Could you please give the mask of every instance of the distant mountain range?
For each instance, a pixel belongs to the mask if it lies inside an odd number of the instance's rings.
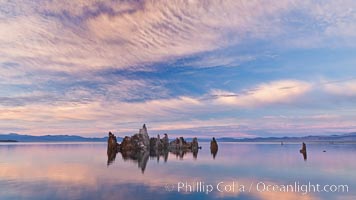
[[[14,142],[106,142],[108,138],[109,137],[98,138],[94,138],[96,137],[90,138],[72,135],[45,135],[41,136],[23,135],[18,134],[14,133],[9,133],[11,134],[0,134],[0,142],[7,142],[11,141]]]
[[[354,133],[350,133],[339,135],[335,135],[317,136],[313,136],[293,137],[267,137],[247,138],[238,139],[236,138],[232,138],[226,137],[218,138],[217,141],[224,142],[356,142],[356,132],[352,132]]]
[[[356,132],[352,132],[354,133],[350,133],[338,135],[313,136],[293,137],[267,137],[245,138],[241,138],[223,137],[217,138],[215,139],[219,142],[280,142],[332,142],[356,142]],[[198,138],[199,143],[200,142],[210,142],[212,138]],[[191,138],[186,138],[187,141],[191,141],[193,139]]]
[[[356,142],[356,132],[352,133],[339,135],[317,136],[292,137],[268,137],[246,138],[237,138],[225,137],[217,138],[217,142]],[[95,137],[89,138],[80,136],[70,135],[46,135],[40,136],[24,135],[13,133],[8,134],[0,134],[0,142],[106,142],[109,137],[105,137],[99,138]],[[198,138],[199,142],[208,142],[212,139],[208,138]],[[121,142],[123,138],[121,137],[117,137],[117,140]],[[186,138],[187,141],[191,141],[193,138]]]

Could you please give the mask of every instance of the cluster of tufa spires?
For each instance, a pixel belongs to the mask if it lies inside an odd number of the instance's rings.
[[[167,134],[164,134],[164,137],[161,139],[159,134],[156,138],[154,137],[149,137],[146,125],[144,123],[143,128],[139,129],[139,133],[137,133],[131,136],[125,136],[121,144],[117,143],[116,136],[109,131],[108,146],[108,152],[134,151],[139,151],[162,150],[176,150],[180,149],[185,150],[190,150],[194,151],[199,149],[198,142],[197,138],[193,138],[192,142],[187,142],[183,137],[177,138],[174,141],[170,142]]]
[[[168,151],[180,157],[184,156],[185,153],[189,152],[193,153],[193,157],[196,158],[200,148],[198,144],[198,140],[195,136],[191,142],[187,142],[183,137],[176,138],[176,139],[170,142],[167,134],[164,134],[162,139],[159,134],[155,137],[149,137],[146,125],[144,124],[142,128],[138,130],[139,132],[131,136],[125,136],[120,144],[118,143],[115,135],[110,132],[109,133],[107,150],[108,160],[108,165],[115,160],[116,153],[121,152],[124,159],[137,160],[140,168],[144,171],[147,161],[149,156],[159,159],[160,155],[164,157],[166,162]]]

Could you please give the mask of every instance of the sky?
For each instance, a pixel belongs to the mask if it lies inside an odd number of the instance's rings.
[[[200,137],[256,137],[342,134],[356,131],[356,0],[333,1],[325,0],[303,1],[293,0],[272,1],[268,0],[184,1],[156,1],[36,0],[0,0],[0,133],[15,133],[36,135],[61,134],[104,137],[110,131],[119,136],[132,135],[146,122],[150,136],[167,133],[171,136]]]

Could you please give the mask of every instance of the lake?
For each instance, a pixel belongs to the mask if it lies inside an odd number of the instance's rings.
[[[284,144],[234,143],[219,143],[219,149],[214,158],[210,152],[209,143],[199,143],[203,147],[196,156],[191,153],[179,154],[168,153],[157,157],[144,156],[139,160],[133,160],[123,156],[119,153],[108,162],[106,143],[0,143],[0,199],[123,199],[127,200],[146,199],[222,199],[263,200],[282,199],[286,200],[297,199],[313,200],[318,199],[348,199],[352,200],[356,198],[356,144],[307,144],[307,152],[306,159],[299,151],[301,144]]]

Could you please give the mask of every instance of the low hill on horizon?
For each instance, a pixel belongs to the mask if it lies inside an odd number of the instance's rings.
[[[0,134],[0,141],[3,140],[3,141],[8,140],[14,140],[18,142],[106,142],[108,138],[109,137],[104,137],[100,138],[96,137],[89,137],[91,138],[73,135],[45,135],[39,136],[27,135],[23,135],[15,133],[11,133],[9,134]]]
[[[217,139],[218,141],[223,142],[356,142],[356,132],[351,132],[353,133],[349,133],[337,135],[323,135],[317,136],[309,135],[311,136],[293,137],[286,137],[288,136],[282,137],[266,137],[246,138],[236,138],[222,137]]]
[[[245,138],[222,137],[215,139],[219,142],[356,142],[356,132],[338,135],[311,136],[293,137],[267,137]],[[74,135],[45,135],[39,136],[27,135],[23,135],[15,133],[10,133],[8,134],[0,134],[0,142],[2,141],[25,142],[106,142],[108,138],[107,136],[101,138],[97,137],[85,137]],[[208,142],[212,139],[208,138],[198,138],[199,142]],[[121,137],[117,137],[118,142],[121,142],[123,138]],[[191,138],[186,138],[187,142],[193,139]],[[171,141],[175,138],[170,138]]]

